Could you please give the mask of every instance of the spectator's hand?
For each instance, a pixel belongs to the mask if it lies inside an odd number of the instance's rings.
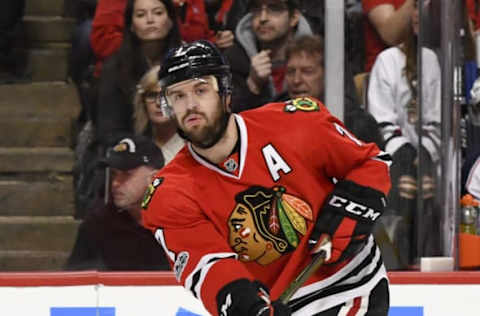
[[[224,49],[228,48],[232,46],[234,42],[234,36],[231,30],[226,30],[224,31],[218,31],[216,34],[216,44],[219,49]]]
[[[247,83],[251,91],[256,94],[259,94],[261,89],[268,80],[272,72],[272,64],[270,56],[271,50],[263,50],[251,58],[251,64],[249,76],[247,79]]]

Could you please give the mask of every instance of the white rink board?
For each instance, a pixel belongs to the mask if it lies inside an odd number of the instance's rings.
[[[99,315],[118,316],[147,315],[152,316],[198,315],[209,316],[199,301],[195,300],[192,295],[179,286],[115,286],[89,285],[87,286],[52,286],[30,287],[0,287],[0,305],[1,315],[24,316],[58,316],[50,308],[64,308],[68,311],[61,316],[91,316],[78,310],[82,308],[94,309],[98,306],[110,309],[111,313]],[[403,313],[402,316],[463,316],[480,315],[480,285],[418,285],[391,285],[391,306],[395,309],[406,307],[417,307],[417,313]],[[189,311],[191,313],[177,313],[181,309]],[[418,309],[424,310],[419,314]]]
[[[96,306],[97,296],[96,285],[89,285],[85,286],[76,286],[30,287],[0,287],[0,315],[25,316],[31,315],[40,316],[50,316],[50,308],[54,306],[64,306],[68,307],[87,306]]]
[[[467,284],[463,285],[449,284],[430,284],[426,285],[418,284],[413,285],[390,285],[390,300],[391,306],[423,306],[424,310],[424,316],[469,316],[480,315],[480,285],[477,284],[473,285]]]
[[[204,309],[202,304],[186,291],[183,287],[177,286],[114,286],[90,285],[88,286],[53,286],[31,287],[0,287],[0,315],[25,316],[52,316],[51,308],[72,308],[71,315],[76,316],[84,315],[73,309],[85,307],[91,308],[96,307],[114,307],[115,311],[114,316],[129,316],[138,315],[161,316],[175,316],[181,307],[193,314],[208,316],[208,312]]]
[[[118,307],[115,316],[147,315],[152,316],[175,316],[180,307],[195,314],[206,316],[210,315],[205,309],[200,301],[196,300],[193,296],[182,287],[178,286],[120,286],[105,286],[100,288],[100,306],[113,306]]]

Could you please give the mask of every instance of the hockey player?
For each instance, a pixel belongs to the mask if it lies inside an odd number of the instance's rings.
[[[302,98],[280,103],[273,103],[239,114],[232,114],[230,110],[231,84],[229,67],[217,49],[208,41],[198,41],[178,47],[168,55],[159,73],[159,80],[169,113],[174,116],[180,133],[188,142],[171,163],[158,173],[144,201],[143,224],[153,232],[169,258],[178,282],[200,300],[212,315],[234,316],[337,315],[387,315],[389,306],[388,283],[380,252],[371,235],[372,227],[384,208],[384,198],[390,187],[388,169],[389,157],[372,144],[365,144],[358,140],[315,98]],[[322,234],[331,235],[332,252],[326,263],[299,289],[286,306],[277,299],[296,276],[311,260],[311,253]]]

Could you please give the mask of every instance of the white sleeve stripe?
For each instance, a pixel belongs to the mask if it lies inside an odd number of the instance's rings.
[[[349,278],[335,285],[338,286],[342,285],[353,284],[359,282],[367,275],[372,275],[375,271],[376,267],[375,263],[377,263],[382,260],[380,259],[381,254],[379,249],[376,245],[377,248],[374,256],[371,262],[371,264],[367,265],[360,271],[358,271],[356,275]]]
[[[338,316],[348,316],[352,315],[359,316],[364,316],[368,310],[369,297],[370,296],[366,295],[365,296],[357,297],[346,302],[346,303],[339,311]],[[353,308],[355,308],[354,303],[355,298],[360,300],[360,306],[359,304],[358,309],[355,313]]]
[[[338,305],[346,301],[355,299],[357,297],[362,297],[361,307],[366,309],[368,311],[369,300],[363,301],[363,299],[367,298],[369,294],[382,279],[387,279],[386,268],[382,265],[379,271],[366,283],[346,291],[342,291],[314,300],[297,310],[293,311],[292,316],[312,315]],[[355,316],[359,315],[363,315],[359,310]]]
[[[374,241],[374,237],[370,235],[367,243],[365,246],[355,258],[339,271],[335,274],[321,281],[316,282],[302,287],[294,294],[291,300],[297,299],[325,288],[330,286],[335,283],[339,281],[350,273],[367,258],[372,251],[374,247],[377,247]],[[379,251],[376,248],[375,251]]]
[[[352,308],[354,304],[354,299],[348,301],[346,301],[344,306],[341,307],[337,316],[348,316],[348,314]]]
[[[370,158],[373,160],[379,161],[384,163],[386,164],[389,169],[392,163],[391,155],[386,152],[382,151],[374,157]]]
[[[230,258],[237,259],[238,255],[232,252],[230,253],[218,253],[208,254],[202,257],[193,271],[186,277],[185,282],[185,288],[191,291],[195,297],[201,299],[201,288],[207,274],[210,269],[219,259],[223,259]]]
[[[159,228],[155,231],[155,238],[160,244],[163,248],[168,257],[173,261],[171,262],[175,262],[175,253],[171,251],[167,248],[163,231],[163,229]]]
[[[408,143],[408,139],[406,137],[402,136],[392,138],[390,141],[388,141],[385,146],[385,151],[392,155],[403,145],[406,143]]]

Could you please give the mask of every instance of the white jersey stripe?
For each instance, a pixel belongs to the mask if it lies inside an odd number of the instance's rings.
[[[354,305],[354,299],[347,301],[343,307],[339,310],[338,316],[347,316],[348,312],[351,310]]]
[[[386,270],[383,264],[380,269],[371,280],[361,286],[352,289],[347,291],[344,291],[318,299],[306,305],[292,313],[292,316],[298,316],[313,315],[320,312],[336,306],[341,302],[345,302],[347,300],[352,300],[356,297],[364,297],[370,294],[373,289],[382,279],[386,279]],[[365,308],[368,308],[368,302],[365,303]]]
[[[352,283],[360,282],[362,278],[369,274],[373,273],[376,267],[376,263],[378,263],[381,259],[381,254],[379,249],[377,248],[375,255],[370,264],[364,267],[357,275],[353,276],[338,284],[336,285],[354,284]]]
[[[296,299],[317,291],[325,288],[337,282],[355,269],[359,265],[364,261],[371,252],[373,247],[376,247],[373,236],[370,236],[366,246],[364,248],[354,259],[338,272],[326,279],[318,282],[316,282],[300,288],[297,292],[292,298],[292,300]]]
[[[364,316],[367,314],[369,305],[369,295],[364,295],[366,296],[361,297],[361,304],[359,309],[356,315],[354,316]]]
[[[155,231],[155,238],[160,244],[163,248],[165,252],[170,259],[171,261],[175,262],[176,258],[175,257],[175,253],[171,251],[167,248],[163,231],[163,229],[159,228]]]
[[[205,278],[208,272],[213,265],[218,262],[219,259],[230,258],[236,259],[239,256],[235,253],[231,252],[232,253],[214,253],[208,254],[202,257],[199,261],[197,265],[190,274],[186,277],[185,282],[185,287],[187,290],[191,290],[195,297],[203,301],[201,298],[201,289]],[[194,282],[195,276],[199,276],[198,280],[195,280],[195,285]]]
[[[348,301],[340,310],[338,314],[338,316],[365,316],[368,311],[368,304],[369,300],[367,295],[362,297],[358,297]],[[360,304],[357,308],[355,305],[355,301],[357,298],[360,302]],[[358,309],[354,314],[350,312],[354,311],[354,310],[358,308]]]

